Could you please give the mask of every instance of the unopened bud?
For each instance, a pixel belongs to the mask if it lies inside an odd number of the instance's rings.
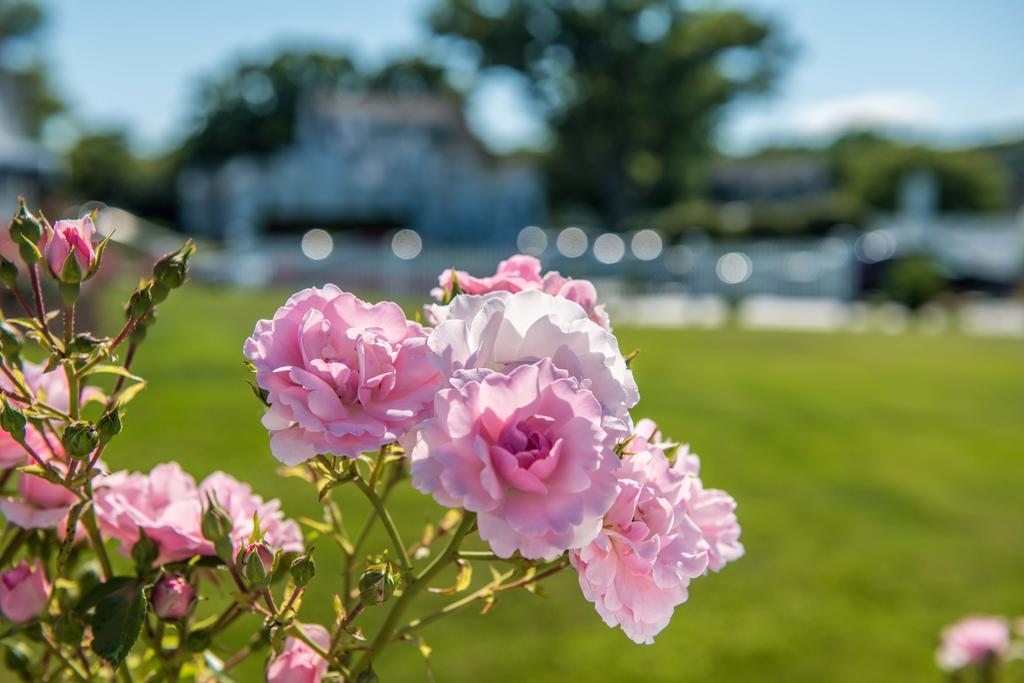
[[[5,432],[9,433],[14,440],[19,443],[23,443],[26,435],[26,428],[27,420],[24,414],[17,408],[10,404],[5,393],[2,400],[3,411],[0,415],[0,426]]]
[[[236,567],[244,579],[256,586],[266,585],[272,576],[274,563],[274,555],[267,545],[263,543],[251,543],[238,553],[236,560]]]
[[[121,409],[116,407],[111,410],[102,416],[97,425],[100,444],[107,444],[112,438],[120,433],[123,427]]]
[[[150,293],[153,304],[158,304],[163,302],[169,296],[170,290],[165,286],[159,282],[154,282],[150,288]]]
[[[221,507],[212,499],[208,497],[208,504],[204,512],[201,524],[201,529],[204,537],[208,540],[215,543],[219,541],[229,540],[233,527],[233,521]]]
[[[360,597],[364,605],[369,606],[382,603],[392,595],[394,588],[394,578],[388,566],[381,568],[370,569],[363,573],[359,581],[359,587]]]
[[[309,583],[315,575],[316,570],[315,563],[311,554],[308,553],[295,559],[292,563],[290,569],[290,574],[295,586],[299,588],[303,587]]]
[[[34,244],[38,244],[42,237],[44,232],[44,227],[43,222],[29,211],[27,206],[23,197],[20,197],[18,210],[11,222],[10,227],[10,233],[12,240],[16,243],[20,243],[23,238]]]
[[[69,350],[73,353],[88,353],[96,349],[105,342],[89,333],[80,333],[74,337]]]
[[[163,578],[154,586],[151,599],[154,611],[159,618],[170,621],[175,621],[184,617],[195,600],[195,591],[189,582],[181,574],[173,574]]]
[[[181,254],[174,254],[163,257],[154,264],[153,273],[155,280],[169,290],[179,288],[184,282],[187,275],[187,258]]]
[[[151,290],[153,284],[148,282],[143,285],[133,292],[126,307],[126,313],[129,318],[137,318],[142,317],[153,304],[153,300]]]
[[[18,268],[13,262],[0,255],[0,281],[12,290],[16,287],[16,283],[18,275]]]
[[[81,420],[76,420],[66,424],[62,437],[62,444],[66,452],[71,458],[85,459],[99,446],[100,438],[96,426],[90,422]]]

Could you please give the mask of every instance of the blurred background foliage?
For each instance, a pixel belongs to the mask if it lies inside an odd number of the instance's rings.
[[[525,79],[534,106],[542,113],[550,141],[541,149],[514,151],[507,155],[535,160],[546,173],[549,206],[556,221],[589,220],[614,230],[652,225],[671,237],[693,227],[720,233],[819,234],[838,224],[862,225],[874,213],[895,208],[900,177],[912,170],[930,170],[938,177],[942,210],[991,212],[1009,209],[1019,189],[1012,186],[1011,171],[1024,168],[1024,142],[1013,142],[966,149],[946,149],[902,142],[871,131],[850,132],[825,145],[770,147],[742,157],[727,156],[718,147],[717,134],[726,115],[741,100],[770,94],[797,54],[782,24],[747,11],[681,5],[671,0],[597,0],[573,3],[538,0],[437,0],[427,19],[434,38],[417,54],[406,55],[369,68],[345,50],[307,51],[292,49],[210,70],[199,82],[190,106],[188,135],[163,150],[138,152],[124,130],[84,128],[67,155],[70,196],[81,199],[100,197],[170,226],[177,221],[176,177],[184,167],[214,165],[239,153],[267,154],[291,142],[297,105],[303,93],[320,87],[353,92],[430,93],[465,103],[486,74],[510,71]],[[722,213],[723,200],[716,195],[713,169],[735,163],[747,165],[779,160],[819,166],[835,187],[813,196],[748,201],[749,218],[737,230]],[[5,70],[19,80],[26,123],[34,134],[64,106],[49,88],[45,60],[4,59]],[[45,16],[34,2],[0,2],[0,55],[26,53],[19,47],[35,41]]]

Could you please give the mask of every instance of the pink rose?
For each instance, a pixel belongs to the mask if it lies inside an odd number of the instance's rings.
[[[266,682],[271,683],[319,683],[327,671],[328,663],[322,656],[298,638],[290,637],[286,640],[284,650],[270,662],[266,674]],[[330,634],[324,627],[314,624],[304,624],[300,627],[308,638],[324,651],[329,650],[331,642]]]
[[[618,494],[597,537],[589,545],[570,552],[570,560],[579,573],[579,582],[585,598],[594,603],[599,614],[609,626],[618,626],[636,643],[652,643],[655,635],[668,625],[675,607],[687,600],[689,582],[704,573],[708,565],[708,546],[698,526],[687,513],[686,499],[694,482],[692,477],[673,469],[665,454],[658,447],[650,447],[641,435],[629,442],[618,473]]]
[[[44,611],[49,599],[50,587],[42,567],[37,559],[34,569],[25,561],[0,575],[0,610],[11,622],[20,623],[28,621],[38,616]]]
[[[690,453],[688,445],[665,442],[653,421],[645,419],[637,423],[636,432],[638,439],[642,437],[648,448],[660,450],[670,447],[674,452],[673,470],[693,478],[685,498],[687,513],[700,529],[708,546],[709,569],[719,572],[726,564],[743,556],[744,548],[739,539],[741,531],[735,512],[737,505],[733,497],[724,491],[716,489],[705,489],[700,478],[700,458],[695,454]],[[633,447],[632,442],[627,451]]]
[[[235,549],[244,546],[253,530],[253,513],[257,513],[268,545],[288,551],[302,551],[301,531],[294,522],[283,518],[279,500],[264,501],[246,485],[221,472],[212,473],[200,485],[175,462],[159,464],[147,475],[122,471],[97,479],[95,498],[95,508],[101,527],[106,534],[121,541],[123,551],[127,554],[138,540],[140,528],[158,545],[159,553],[156,564],[185,560],[197,555],[214,555],[213,544],[202,536],[201,521],[207,494],[212,494],[233,521],[231,536]]]
[[[88,215],[76,220],[59,220],[52,226],[52,230],[47,230],[44,234],[40,247],[50,271],[55,277],[60,278],[67,259],[72,255],[79,267],[79,277],[76,281],[88,278],[94,273],[97,266],[97,252],[93,242],[96,232],[92,217]]]
[[[45,365],[25,360],[22,364],[24,383],[30,392],[40,400],[61,411],[67,411],[69,404],[68,386],[65,372],[61,369],[44,372]],[[0,431],[0,469],[18,466],[31,461],[23,446],[15,441],[7,432]],[[36,428],[30,424],[27,427],[26,439],[31,447],[42,457],[46,457],[48,450],[41,436]],[[6,375],[0,374],[0,389],[10,392],[21,393]],[[25,407],[12,396],[11,399],[12,406]],[[51,437],[50,441],[56,445],[56,440]]]
[[[24,529],[51,528],[63,528],[63,523],[70,508],[78,499],[71,491],[64,487],[50,482],[39,476],[21,473],[18,480],[19,497],[8,497],[0,498],[0,510],[9,522]],[[53,463],[59,468],[59,463]]]
[[[545,358],[585,386],[602,405],[604,430],[619,440],[627,438],[633,430],[629,409],[640,400],[637,385],[621,353],[615,336],[592,321],[578,304],[540,291],[523,291],[518,293],[496,292],[480,296],[460,295],[447,306],[432,306],[431,316],[437,322],[428,339],[432,360],[447,378],[453,379],[456,375],[491,370],[505,373],[515,367]]]
[[[455,271],[461,293],[479,295],[497,291],[517,292],[529,290],[540,290],[555,296],[561,296],[580,305],[590,318],[606,329],[610,329],[609,319],[602,305],[597,305],[597,293],[592,283],[586,280],[576,280],[562,275],[555,270],[541,276],[541,262],[533,256],[516,255],[499,263],[496,273],[492,276],[477,278],[463,271]],[[438,301],[442,301],[452,289],[452,269],[441,272],[438,279],[440,288],[432,292]]]
[[[590,542],[600,530],[602,516],[614,500],[616,458],[612,450],[614,442],[602,427],[602,409],[595,396],[545,358],[536,364],[519,366],[506,374],[491,372],[439,392],[435,404],[435,416],[423,423],[411,452],[413,485],[443,505],[477,512],[479,532],[498,556],[508,557],[518,550],[527,558],[552,558],[571,548]]]
[[[968,616],[943,630],[940,647],[936,655],[936,660],[939,667],[947,671],[955,671],[970,665],[987,665],[991,660],[1004,658],[1010,649],[1010,627],[1007,620],[1000,617],[978,616]]]
[[[159,618],[172,621],[181,619],[188,611],[195,599],[195,593],[190,583],[181,574],[171,574],[161,579],[153,588],[151,600],[154,611]]]
[[[322,289],[310,288],[294,294],[271,320],[260,320],[244,347],[245,356],[256,366],[256,382],[268,392],[269,407],[262,421],[271,434],[270,444],[273,455],[285,464],[295,465],[324,452],[353,457],[399,439],[404,433],[429,416],[434,395],[441,386],[441,377],[427,360],[426,331],[418,324],[407,320],[397,304],[387,302],[371,305],[331,284]]]

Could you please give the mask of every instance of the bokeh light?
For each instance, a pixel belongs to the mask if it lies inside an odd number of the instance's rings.
[[[308,230],[301,239],[301,250],[306,257],[312,260],[322,260],[327,258],[333,251],[333,239],[327,231],[319,228]]]
[[[606,264],[614,264],[619,262],[625,254],[625,244],[623,240],[619,235],[612,233],[604,233],[596,238],[593,245],[593,252],[596,259],[600,262]]]
[[[890,259],[896,252],[896,239],[888,230],[874,230],[858,238],[855,245],[855,253],[858,259],[865,263],[876,263]]]
[[[586,233],[581,229],[577,227],[567,227],[559,233],[556,242],[556,246],[559,252],[564,256],[570,258],[576,258],[581,256],[586,252],[589,241]]]
[[[656,231],[649,229],[643,229],[634,234],[632,238],[630,247],[632,252],[637,259],[644,261],[649,261],[657,258],[661,255],[663,248],[663,242],[661,237]]]
[[[542,255],[546,249],[548,244],[548,237],[544,230],[536,226],[527,226],[521,230],[517,238],[517,245],[519,252],[529,255],[536,256]]]
[[[716,273],[720,280],[727,284],[738,284],[748,280],[753,271],[753,266],[751,260],[746,254],[739,252],[730,252],[721,256],[716,263]]]
[[[396,232],[392,239],[391,246],[393,253],[399,258],[405,260],[411,260],[416,258],[420,254],[423,245],[422,239],[418,233],[411,229],[403,229]]]

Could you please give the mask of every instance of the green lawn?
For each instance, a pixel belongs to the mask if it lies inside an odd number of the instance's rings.
[[[486,617],[469,610],[424,632],[434,650],[432,665],[438,681],[552,681],[601,680],[690,681],[940,681],[931,659],[939,627],[968,612],[1024,613],[1024,345],[1017,341],[915,336],[902,337],[620,329],[622,348],[643,350],[634,364],[643,399],[635,415],[655,418],[667,434],[689,442],[702,457],[706,484],[728,489],[737,498],[747,556],[721,573],[700,579],[654,646],[637,646],[603,624],[567,572],[551,583],[547,600],[528,594],[506,595]],[[278,478],[259,419],[261,409],[245,385],[240,348],[257,317],[270,317],[285,293],[242,294],[190,285],[165,304],[135,367],[152,384],[131,406],[125,431],[104,456],[112,467],[146,469],[162,460],[177,459],[199,477],[221,468],[251,482],[262,495],[281,497],[290,516],[319,516],[314,502],[302,482]],[[338,588],[336,553],[318,548],[319,575],[301,613],[307,621],[329,619],[329,593]],[[413,647],[389,650],[377,667],[384,682],[422,679],[423,661]],[[400,523],[412,530],[438,509],[411,488],[397,499]],[[364,514],[365,507],[346,490],[337,493],[354,521]],[[367,613],[367,625],[381,615]]]

